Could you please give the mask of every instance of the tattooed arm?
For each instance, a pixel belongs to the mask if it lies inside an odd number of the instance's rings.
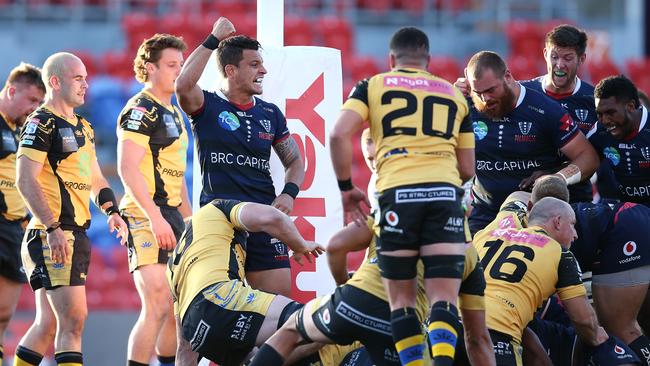
[[[274,149],[281,161],[285,169],[285,189],[287,184],[294,183],[298,188],[302,184],[305,175],[304,166],[297,144],[293,138],[289,137],[274,145]],[[292,212],[294,197],[284,192],[276,198],[272,204],[275,207],[286,214]]]

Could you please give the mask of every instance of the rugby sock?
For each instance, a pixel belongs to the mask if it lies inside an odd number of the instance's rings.
[[[641,335],[633,341],[628,345],[637,355],[641,361],[643,365],[650,365],[650,340],[646,335]]]
[[[402,366],[424,366],[423,353],[424,348],[423,341],[423,336],[419,321],[416,315],[414,308],[404,308],[391,311],[391,325],[393,338]]]
[[[25,347],[19,345],[16,350],[14,361],[14,366],[34,366],[39,365],[43,358],[43,355],[40,354]]]
[[[282,366],[284,362],[283,357],[271,346],[265,343],[254,356],[249,366]]]
[[[3,352],[4,350],[2,345],[0,345],[0,366],[2,366],[3,354]]]
[[[174,366],[175,364],[175,355],[169,356],[165,356],[157,355],[157,359],[159,364],[159,366]]]
[[[149,364],[147,363],[141,363],[136,361],[130,360],[127,361],[127,366],[149,366]]]
[[[61,352],[55,353],[55,360],[58,366],[83,366],[83,357],[81,352],[70,351]]]
[[[449,302],[439,301],[432,306],[431,313],[429,318],[428,335],[431,348],[431,352],[435,366],[450,366],[453,364],[458,334],[460,333],[461,325],[458,318],[458,312],[455,306]]]

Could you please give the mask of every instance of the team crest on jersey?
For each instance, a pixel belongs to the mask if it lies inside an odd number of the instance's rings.
[[[620,163],[620,154],[616,148],[612,147],[606,147],[603,151],[603,155],[612,162],[613,165],[616,166]]]
[[[475,135],[475,136],[478,140],[482,140],[486,136],[488,132],[488,128],[485,122],[481,121],[476,121],[478,122],[473,122],[473,131]]]
[[[527,122],[521,121],[523,122],[518,122],[518,125],[520,130],[523,135],[528,135],[532,127],[532,122]]]
[[[268,134],[270,132],[271,126],[271,121],[266,119],[261,119],[263,120],[259,120],[259,122]]]
[[[589,111],[586,109],[575,109],[574,111],[576,116],[581,122],[585,122],[587,119],[589,115]]]
[[[136,107],[131,110],[131,111],[129,119],[136,120],[134,121],[138,121],[142,120],[142,119],[146,110],[142,110],[144,109],[140,107]]]
[[[648,161],[650,160],[650,147],[643,147],[639,150],[641,150],[641,153],[645,160]]]
[[[221,127],[229,131],[233,131],[237,130],[240,126],[239,120],[235,114],[226,111],[222,111],[218,117],[218,122]]]

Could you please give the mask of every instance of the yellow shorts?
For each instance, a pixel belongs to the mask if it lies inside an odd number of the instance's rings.
[[[171,254],[171,250],[161,250],[157,244],[156,239],[150,227],[150,220],[142,213],[123,210],[121,213],[129,228],[129,235],[127,245],[128,251],[129,271],[132,272],[141,266],[159,263],[166,264]],[[185,226],[182,216],[176,207],[159,207],[163,216],[171,226],[178,243]]]
[[[61,264],[52,262],[50,255],[50,248],[47,242],[45,230],[28,229],[22,242],[21,253],[23,264],[31,287],[34,291],[40,288],[50,290],[60,286],[81,286],[85,285],[91,254],[91,244],[84,230],[74,231],[64,230],[64,234],[67,240],[69,255],[65,262]]]

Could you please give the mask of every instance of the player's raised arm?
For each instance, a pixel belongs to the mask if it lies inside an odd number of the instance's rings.
[[[197,84],[213,51],[218,47],[220,41],[234,34],[235,29],[232,23],[226,17],[220,17],[214,24],[211,34],[206,39],[206,40],[193,51],[186,61],[180,74],[176,80],[175,85],[175,91],[180,105],[185,112],[189,114],[198,110],[203,104],[204,99],[202,90]]]
[[[290,217],[272,206],[254,203],[249,203],[243,207],[240,216],[241,223],[245,226],[248,231],[255,232],[263,231],[287,244],[294,252],[294,259],[300,263],[302,255],[306,255],[307,260],[311,262],[310,253],[316,257],[325,251],[322,246],[313,242],[308,242],[304,240],[293,223]]]

